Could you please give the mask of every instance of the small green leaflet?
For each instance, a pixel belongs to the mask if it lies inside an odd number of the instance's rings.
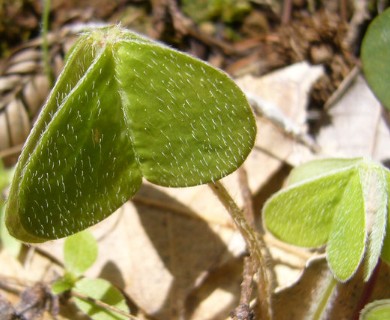
[[[64,276],[55,281],[52,285],[52,290],[55,294],[59,294],[65,291],[72,289],[83,274],[88,269],[93,265],[97,258],[98,254],[98,246],[97,242],[92,234],[89,230],[85,230],[66,238],[64,242],[64,262],[65,272]]]
[[[266,202],[263,211],[266,228],[277,238],[292,244],[305,247],[315,247],[327,244],[327,259],[330,267],[337,280],[346,281],[351,278],[363,261],[366,280],[370,277],[380,256],[385,262],[390,263],[390,228],[387,223],[389,216],[390,171],[381,165],[363,158],[353,159],[328,159],[311,161],[294,169],[290,175],[287,188],[279,191]]]
[[[17,165],[6,209],[6,221],[8,229],[13,236],[25,242],[41,242],[71,235],[103,220],[137,192],[144,178],[158,185],[174,187],[186,187],[215,181],[235,171],[243,162],[253,147],[256,131],[254,116],[244,94],[228,76],[201,61],[116,26],[92,29],[82,35],[71,50],[65,66],[42,111],[25,145]]]
[[[80,276],[95,263],[98,255],[98,245],[96,240],[92,234],[88,230],[84,230],[67,238],[64,243],[64,263],[66,271],[72,273],[75,277]]]
[[[361,50],[361,57],[364,74],[370,87],[377,97],[386,108],[390,110],[390,92],[389,88],[390,76],[390,64],[389,60],[390,52],[390,35],[389,31],[390,27],[390,7],[372,21],[364,37]]]
[[[390,300],[388,299],[386,300],[377,300],[370,303],[365,306],[360,315],[359,320],[386,320],[390,319]]]

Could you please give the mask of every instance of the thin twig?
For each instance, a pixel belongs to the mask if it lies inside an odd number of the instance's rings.
[[[245,169],[242,165],[238,170],[238,174],[239,184],[244,203],[243,207],[243,211],[248,222],[251,227],[254,228],[255,226],[255,218],[253,208],[253,204],[251,191],[249,187],[248,177]]]
[[[361,30],[361,26],[370,19],[369,2],[366,0],[354,0],[354,12],[352,17],[349,23],[348,31],[344,38],[343,42],[345,47],[350,49],[353,53],[358,45],[358,41],[361,36],[359,32]]]
[[[292,0],[284,0],[283,5],[283,9],[281,19],[282,24],[285,25],[289,23],[290,21],[292,9]]]
[[[348,11],[347,9],[348,5],[347,0],[341,0],[340,3],[340,14],[342,21],[346,22],[347,20],[348,22]]]
[[[118,308],[108,304],[100,300],[95,299],[81,293],[74,290],[73,289],[71,293],[73,297],[76,297],[85,301],[90,302],[100,307],[115,313],[119,314],[128,318],[128,319],[135,320],[139,320],[138,318]]]
[[[214,183],[209,183],[210,187],[230,214],[236,226],[242,235],[246,242],[253,264],[255,270],[258,270],[259,274],[258,288],[259,294],[259,306],[261,314],[261,319],[268,320],[272,318],[271,299],[271,282],[267,268],[267,263],[264,253],[266,246],[262,237],[256,232],[250,226],[246,220],[243,213],[221,182],[218,181]]]
[[[252,292],[252,287],[254,276],[256,272],[251,259],[247,257],[244,258],[243,280],[241,285],[240,302],[238,306],[231,314],[232,320],[249,320],[253,319],[254,315],[253,311],[250,307],[250,303]],[[250,191],[247,173],[243,166],[238,169],[238,177],[241,194],[243,198],[243,211],[248,222],[251,228],[255,228],[255,220],[251,190]]]
[[[324,109],[327,110],[334,106],[336,102],[340,100],[340,99],[350,87],[360,73],[360,68],[357,66],[355,66],[343,80],[336,90],[334,91],[330,97],[326,102],[324,105]]]
[[[48,40],[49,20],[50,10],[51,4],[51,0],[43,0],[44,2],[44,9],[42,17],[42,50],[44,66],[44,71],[48,79],[50,84],[53,85],[54,81],[54,77],[52,71],[50,63],[49,46]]]
[[[252,292],[252,286],[253,276],[255,271],[252,260],[248,257],[244,257],[244,261],[243,280],[241,286],[241,293],[239,305],[231,314],[232,320],[250,320],[254,318],[254,314],[250,307],[250,303]]]
[[[244,260],[244,264],[243,281],[241,285],[242,289],[242,293],[240,299],[240,304],[250,305],[249,304],[251,299],[252,287],[251,285],[253,277],[254,270],[252,260],[245,256]]]

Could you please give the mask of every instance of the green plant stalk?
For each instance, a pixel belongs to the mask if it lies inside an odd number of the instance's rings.
[[[48,37],[49,23],[49,19],[51,3],[51,0],[43,0],[43,4],[42,25],[42,51],[44,67],[44,71],[48,79],[51,86],[54,84],[54,77],[51,69],[49,51]]]
[[[328,283],[324,293],[321,297],[319,302],[316,306],[312,319],[315,320],[320,320],[324,312],[334,290],[338,282],[335,279],[332,274],[331,276]]]
[[[231,216],[236,226],[246,242],[249,252],[255,268],[259,273],[259,280],[257,284],[258,285],[261,319],[265,320],[272,319],[271,298],[271,284],[266,267],[267,265],[265,256],[262,251],[266,248],[265,242],[264,241],[259,233],[252,229],[245,218],[242,210],[238,206],[221,182],[217,181],[213,183],[209,183],[210,187],[227,210]]]

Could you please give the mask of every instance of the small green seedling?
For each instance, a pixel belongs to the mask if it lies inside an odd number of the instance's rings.
[[[91,233],[86,230],[71,236],[66,239],[64,245],[64,262],[65,272],[64,276],[56,281],[52,286],[53,293],[58,294],[71,290],[74,301],[78,308],[95,320],[115,320],[128,319],[128,317],[98,305],[96,301],[102,302],[120,311],[125,314],[129,312],[125,298],[118,289],[116,289],[109,281],[99,278],[94,279],[83,277],[84,272],[92,266],[96,260],[98,252],[97,243]]]
[[[390,92],[389,88],[390,78],[390,32],[389,34],[390,26],[390,7],[373,20],[369,27],[367,32],[363,40],[361,52],[361,57],[363,69],[366,79],[372,90],[384,106],[388,109],[390,109]]]
[[[289,178],[288,187],[277,193],[267,201],[264,207],[264,218],[266,227],[275,237],[292,244],[305,247],[315,247],[327,244],[327,259],[330,267],[337,280],[346,281],[352,277],[363,260],[366,280],[370,277],[380,256],[385,261],[390,263],[390,229],[387,223],[389,214],[390,171],[381,165],[369,160],[361,158],[353,159],[329,159],[312,161],[294,169]]]
[[[75,286],[75,284],[85,272],[87,270],[95,263],[98,255],[98,248],[96,240],[91,233],[86,230],[75,234],[67,238],[64,243],[64,263],[65,273],[63,277],[54,283],[53,288],[54,293],[58,294],[71,289]]]
[[[65,66],[42,111],[25,145],[17,165],[6,209],[6,221],[8,229],[13,236],[25,242],[39,242],[68,236],[103,220],[137,192],[144,178],[158,185],[174,187],[184,187],[213,182],[235,171],[243,162],[253,147],[256,131],[254,116],[244,94],[227,75],[201,61],[116,26],[92,29],[82,35],[72,49]]]

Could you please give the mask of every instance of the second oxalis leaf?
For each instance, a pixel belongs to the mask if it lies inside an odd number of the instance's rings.
[[[312,161],[294,169],[290,175],[288,187],[277,193],[267,201],[264,207],[264,218],[267,229],[276,237],[291,244],[306,247],[315,247],[327,244],[327,259],[332,272],[339,281],[346,281],[352,277],[363,261],[365,277],[366,281],[370,277],[380,257],[390,264],[390,227],[388,223],[389,209],[390,171],[381,165],[363,158],[353,159],[328,159]]]
[[[115,26],[90,30],[82,35],[73,48],[65,66],[41,114],[28,139],[17,165],[8,200],[6,212],[7,225],[12,235],[26,242],[40,242],[70,235],[86,228],[104,219],[138,191],[143,177],[152,182],[163,186],[180,187],[191,186],[215,181],[236,170],[243,162],[253,146],[256,133],[255,120],[244,94],[227,75],[197,59]]]

